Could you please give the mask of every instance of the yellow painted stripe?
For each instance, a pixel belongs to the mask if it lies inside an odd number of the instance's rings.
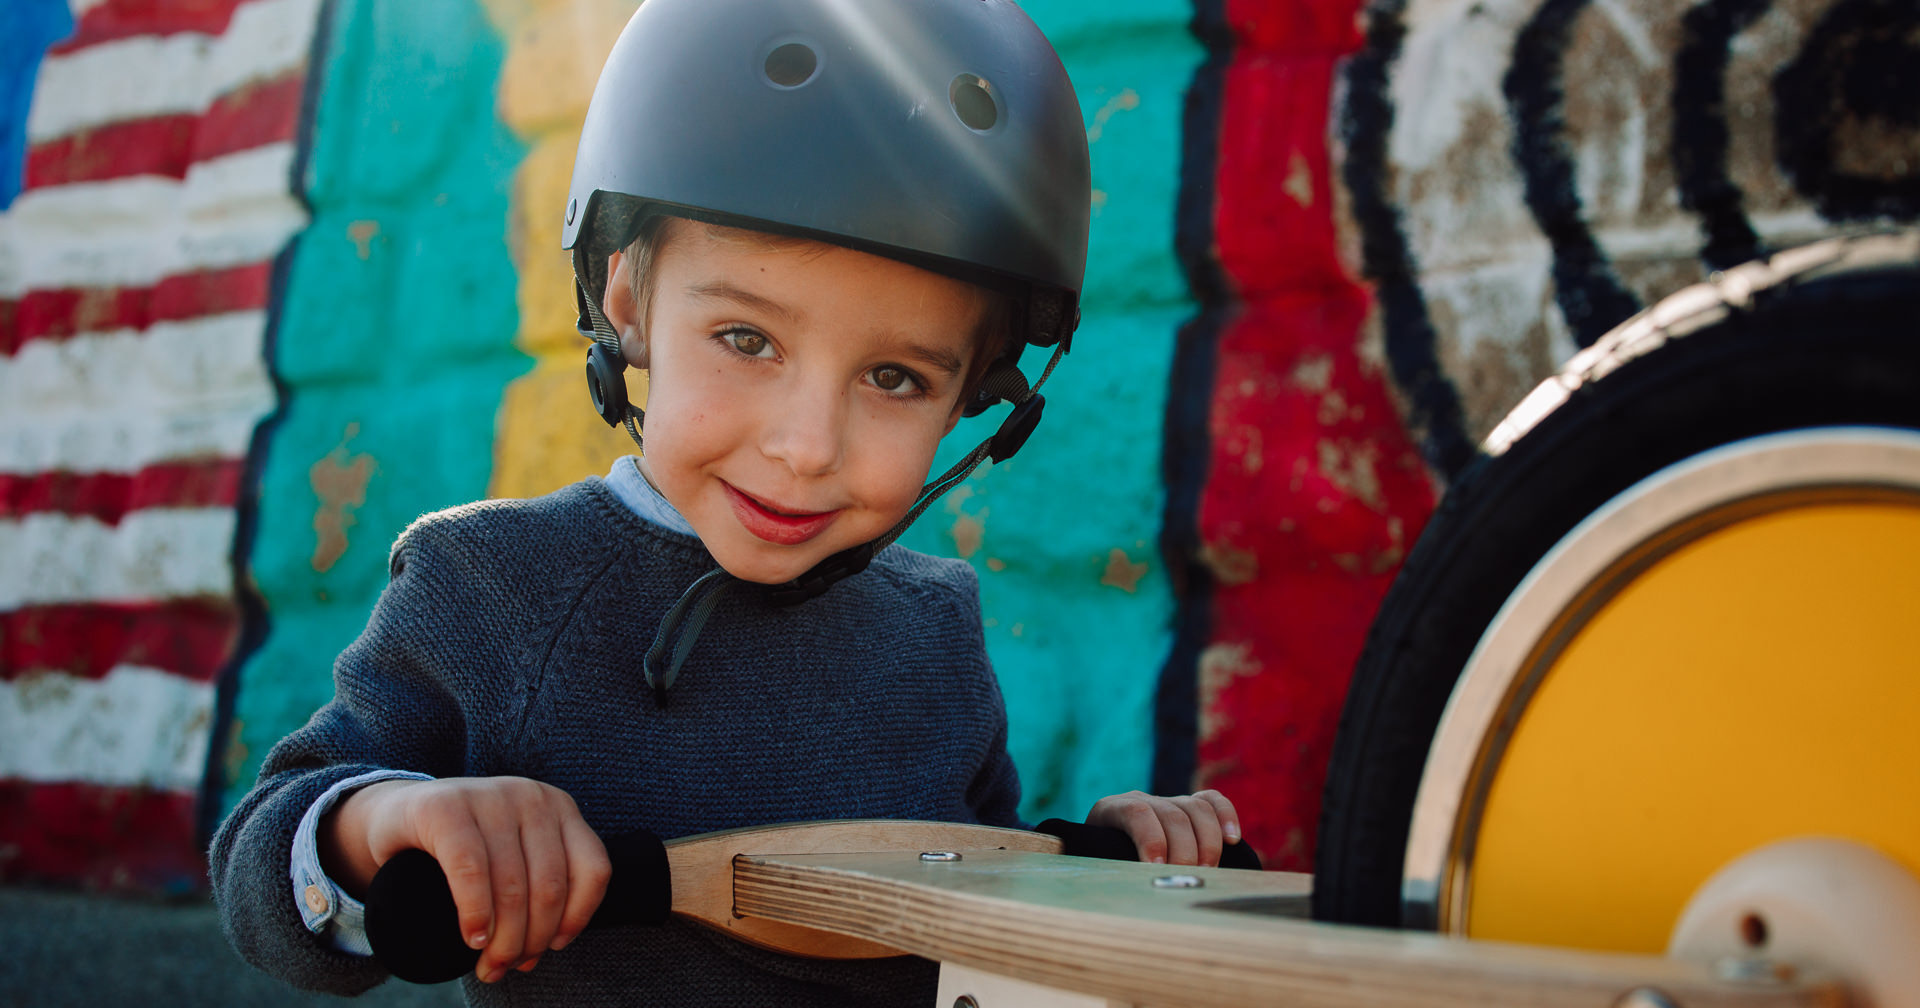
[[[633,0],[485,0],[489,16],[509,43],[498,94],[498,116],[529,144],[530,152],[515,174],[508,234],[518,276],[521,323],[516,345],[536,358],[536,368],[507,387],[499,412],[491,497],[533,496],[607,470],[612,460],[635,449],[625,431],[608,428],[591,409],[583,374],[587,342],[575,332],[571,262],[559,243],[574,150],[595,79],[615,39],[638,4]],[[645,376],[629,373],[630,397],[644,403]]]

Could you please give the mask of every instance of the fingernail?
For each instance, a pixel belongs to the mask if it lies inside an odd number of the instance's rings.
[[[488,965],[475,972],[480,982],[491,984],[497,982],[504,974],[504,970],[496,965]]]
[[[487,933],[483,931],[479,931],[471,934],[467,937],[467,942],[470,947],[477,950],[483,948],[486,944],[488,937]]]
[[[1165,864],[1167,859],[1163,856],[1155,856],[1150,859],[1149,863],[1156,864]]]
[[[1222,825],[1224,839],[1230,843],[1237,843],[1241,838],[1240,826],[1236,823],[1230,822]]]
[[[567,946],[572,941],[574,936],[570,935],[562,935],[556,937],[550,945],[550,951],[559,951]]]

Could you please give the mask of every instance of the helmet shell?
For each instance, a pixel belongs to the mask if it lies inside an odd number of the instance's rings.
[[[1090,201],[1088,155],[1080,109],[1060,59],[1031,20],[1011,0],[645,0],[618,39],[597,83],[576,155],[563,234],[592,296],[599,295],[606,256],[629,242],[645,216],[661,212],[834,242],[1011,291],[1030,301],[1054,301],[1056,325],[1027,328],[1029,341],[1049,346],[1070,332],[1084,272]]]

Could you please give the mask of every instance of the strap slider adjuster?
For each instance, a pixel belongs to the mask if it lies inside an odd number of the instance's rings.
[[[993,462],[998,463],[1010,458],[1025,444],[1040,420],[1044,405],[1044,397],[1034,392],[1025,400],[1016,405],[990,440],[988,453]]]

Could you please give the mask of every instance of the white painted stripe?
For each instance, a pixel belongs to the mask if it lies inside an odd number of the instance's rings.
[[[76,21],[91,9],[109,1],[110,0],[69,0],[70,9]]]
[[[40,142],[113,122],[163,115],[200,113],[217,97],[250,81],[269,78],[304,65],[316,22],[320,0],[260,0],[237,8],[226,32],[218,37],[195,33],[120,38],[42,60],[28,122],[28,142]]]
[[[28,142],[36,143],[111,122],[163,115],[197,112],[206,107],[209,98],[207,65],[213,39],[206,34],[183,33],[159,37],[139,36],[105,42],[65,54],[47,56],[40,66],[28,121]]]
[[[236,9],[227,31],[218,38],[214,54],[215,94],[222,94],[251,81],[270,78],[306,63],[318,21],[322,0],[253,0]]]
[[[265,310],[251,310],[155,324],[144,330],[123,329],[28,342],[11,358],[0,358],[0,472],[30,473],[48,470],[126,472],[167,459],[244,456],[253,427],[272,410],[276,398],[264,357]]]
[[[0,776],[40,783],[79,781],[101,785],[193,790],[200,784],[210,743],[214,704],[214,688],[158,669],[122,665],[100,680],[82,679],[58,673],[35,675],[0,684]]]
[[[39,511],[14,520],[0,520],[0,611],[30,605],[93,602],[126,602],[196,596],[229,596],[234,592],[233,573],[229,560],[237,514],[230,508],[147,508],[133,511],[112,527],[92,518]]]
[[[146,176],[27,189],[0,218],[0,297],[18,297],[27,290],[78,287],[147,286],[175,274],[240,265],[272,258],[309,222],[305,209],[291,192],[294,144],[281,142],[197,163],[184,181]]]

